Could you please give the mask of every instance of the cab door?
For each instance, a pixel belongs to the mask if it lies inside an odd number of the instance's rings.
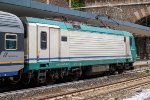
[[[50,57],[48,56],[50,55],[49,52],[50,47],[49,46],[49,40],[50,42],[49,37],[49,27],[45,26],[39,26],[38,24],[37,28],[38,26],[38,39],[37,54],[37,62],[49,62]]]
[[[60,59],[59,60],[60,56],[60,29],[58,28],[52,28],[51,26],[50,31],[50,59],[51,57],[50,61],[59,61]]]
[[[126,50],[126,55],[127,59],[131,54],[130,49],[130,41],[129,37],[125,37],[126,39],[125,38]]]

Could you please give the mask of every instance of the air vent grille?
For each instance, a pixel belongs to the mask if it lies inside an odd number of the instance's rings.
[[[78,29],[77,30],[81,29],[80,25],[72,25],[74,29]]]

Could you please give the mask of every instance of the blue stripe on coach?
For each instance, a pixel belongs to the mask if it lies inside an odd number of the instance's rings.
[[[18,75],[18,71],[14,71],[16,72],[0,72],[0,77],[7,76],[11,76]]]
[[[9,66],[20,65],[24,65],[24,63],[15,63],[11,64],[0,64],[0,67],[5,66]]]
[[[51,59],[49,60],[56,59],[54,60],[67,59],[72,59],[85,58],[109,58],[107,57],[111,58],[112,57],[112,58],[117,57],[129,57],[131,56],[85,56],[83,57],[62,57],[48,58],[32,58],[26,59],[26,61],[35,60],[47,60]]]

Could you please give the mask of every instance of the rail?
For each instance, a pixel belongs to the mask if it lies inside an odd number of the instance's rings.
[[[79,80],[79,81],[74,82],[70,82],[58,84],[36,87],[24,88],[11,91],[5,92],[0,93],[0,99],[3,100],[9,100],[13,98],[14,99],[20,99],[24,100],[29,99],[34,99],[39,100],[37,99],[55,98],[62,97],[70,95],[77,95],[85,93],[86,95],[87,91],[88,91],[105,90],[101,88],[103,87],[110,86],[114,84],[119,84],[117,83],[125,82],[138,79],[137,81],[140,80],[139,82],[142,82],[140,81],[145,79],[143,78],[147,76],[150,82],[150,75],[149,71],[150,69],[149,67],[144,68],[143,66],[143,68],[139,68],[132,71],[127,71],[126,73],[122,74],[107,76],[90,79]],[[134,73],[139,72],[136,74]],[[142,73],[144,74],[139,74]],[[137,83],[136,81],[135,83]],[[118,87],[117,85],[116,87]]]
[[[146,85],[150,83],[150,75],[147,76],[134,79],[126,80],[127,81],[122,81],[117,83],[109,84],[99,87],[100,86],[90,87],[86,89],[84,88],[82,89],[74,90],[64,93],[60,93],[60,95],[58,91],[58,93],[55,94],[57,95],[51,95],[43,96],[39,98],[31,98],[34,99],[41,100],[46,99],[50,99],[55,100],[64,98],[69,97],[77,97],[90,94],[91,93],[98,91],[99,93],[99,95],[105,94],[111,92],[120,90],[124,89],[128,88],[127,89],[140,86],[141,85],[146,84]]]

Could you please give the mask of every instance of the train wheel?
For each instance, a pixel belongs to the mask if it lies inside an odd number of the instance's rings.
[[[82,69],[80,68],[74,68],[76,69],[72,69],[69,73],[69,76],[68,77],[69,81],[77,81],[82,75]]]
[[[9,77],[8,76],[8,81],[11,82],[9,83],[13,85],[16,84],[21,81],[22,77],[23,70],[21,70],[19,71],[17,76]]]
[[[53,84],[57,81],[56,80],[51,78],[47,78],[46,80],[46,84],[50,84],[48,85]]]
[[[122,74],[124,71],[124,69],[119,69],[118,72],[118,74]]]
[[[116,74],[116,70],[115,67],[117,66],[113,65],[111,66],[110,67],[109,71],[110,75],[115,75]]]
[[[17,84],[21,79],[21,75],[17,76],[11,77],[9,77],[10,84]]]
[[[109,70],[108,72],[107,70],[104,74],[107,76],[111,75],[110,74]]]
[[[46,78],[46,84],[54,84],[56,81],[55,77],[55,73],[53,72],[49,72],[51,73],[47,73]]]
[[[21,81],[24,85],[26,85],[30,83],[31,79],[30,77],[23,77]]]

